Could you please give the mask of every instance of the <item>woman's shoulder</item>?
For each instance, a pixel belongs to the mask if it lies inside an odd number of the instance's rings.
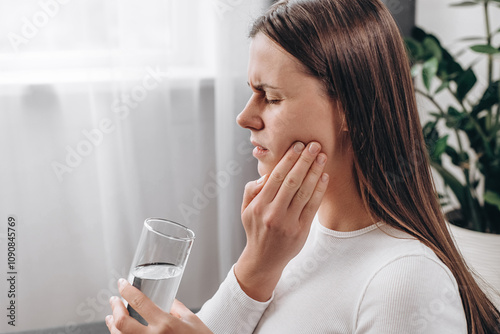
[[[361,230],[350,232],[339,232],[326,229],[317,222],[316,231],[310,243],[312,248],[330,249],[332,256],[337,257],[340,253],[344,262],[354,263],[363,269],[366,278],[374,278],[383,275],[406,275],[409,279],[416,272],[426,272],[431,276],[438,273],[444,275],[448,280],[456,285],[454,277],[449,269],[430,248],[411,235],[384,222],[379,222]]]
[[[362,332],[367,328],[371,328],[374,333],[379,332],[373,328],[385,329],[388,323],[392,329],[405,329],[409,332],[444,333],[466,333],[466,320],[457,284],[455,279],[447,267],[436,257],[429,253],[411,254],[398,255],[378,268],[367,282],[358,304],[358,310],[356,320],[356,327]]]
[[[385,254],[386,263],[407,257],[422,257],[439,264],[443,264],[432,249],[425,245],[415,237],[406,232],[393,227],[385,223],[377,223],[377,228],[372,231],[368,234],[363,242],[371,246],[373,252],[379,257]]]
[[[362,328],[378,323],[382,326],[388,322],[393,323],[398,328],[408,328],[409,332],[448,333],[466,333],[466,322],[458,286],[455,278],[449,269],[430,248],[426,246],[416,239],[402,232],[397,232],[399,238],[391,237],[380,237],[386,242],[386,248],[375,254],[379,259],[367,278],[358,306],[358,325]],[[379,318],[381,314],[391,315],[384,319]],[[406,319],[407,323],[399,323],[401,319]],[[375,314],[371,314],[374,309],[378,310]]]
[[[456,302],[460,300],[456,279],[450,270],[435,253],[432,249],[407,233],[384,224],[374,234],[379,234],[380,239],[370,256],[374,263],[365,287],[366,293],[372,293],[388,295],[392,295],[396,298],[412,298],[419,304],[419,299],[428,303],[435,297]]]
[[[435,253],[432,249],[425,245],[417,239],[404,231],[399,230],[384,223],[377,225],[378,228],[365,235],[364,240],[360,241],[359,247],[364,249],[363,253],[367,261],[371,263],[371,279],[382,276],[390,276],[394,279],[413,280],[423,275],[426,277],[441,277],[451,284],[453,288],[457,287],[456,281],[453,275],[449,269]]]

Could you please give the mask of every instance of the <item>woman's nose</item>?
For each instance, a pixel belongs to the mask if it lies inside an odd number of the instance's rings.
[[[260,109],[256,102],[252,96],[247,103],[245,107],[236,118],[238,125],[244,128],[254,130],[259,130],[264,127],[264,123],[260,115]]]

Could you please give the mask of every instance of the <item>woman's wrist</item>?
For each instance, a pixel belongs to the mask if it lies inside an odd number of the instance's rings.
[[[260,302],[265,302],[269,300],[281,276],[283,269],[272,268],[272,271],[255,262],[253,256],[248,255],[244,250],[234,268],[234,273],[241,289],[251,298]]]

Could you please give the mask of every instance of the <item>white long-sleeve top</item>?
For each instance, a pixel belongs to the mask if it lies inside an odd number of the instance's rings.
[[[415,333],[436,334],[467,334],[466,320],[456,281],[449,269],[442,263],[432,250],[407,234],[395,229],[384,223],[378,223],[356,231],[342,232],[331,230],[321,225],[316,214],[307,240],[301,252],[286,266],[270,300],[262,302],[251,299],[239,286],[232,268],[214,296],[205,303],[197,315],[216,334],[231,333],[288,334],[343,333],[374,334],[411,334]]]

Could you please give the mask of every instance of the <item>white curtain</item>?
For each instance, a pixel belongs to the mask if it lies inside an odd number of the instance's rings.
[[[69,334],[75,324],[100,321],[109,313],[108,298],[116,292],[116,279],[126,277],[145,217],[165,217],[192,227],[197,236],[177,297],[189,307],[198,308],[214,293],[243,248],[245,240],[239,213],[244,184],[257,177],[247,131],[238,128],[234,119],[251,95],[246,83],[249,23],[265,8],[265,1],[221,0],[150,0],[146,1],[100,0],[25,0],[0,2],[0,26],[3,37],[0,42],[0,266],[4,278],[8,271],[8,217],[16,217],[15,276],[16,327],[8,325],[6,315],[7,300],[2,296],[1,333],[63,326]],[[0,295],[6,296],[10,286],[3,277],[0,281]]]

